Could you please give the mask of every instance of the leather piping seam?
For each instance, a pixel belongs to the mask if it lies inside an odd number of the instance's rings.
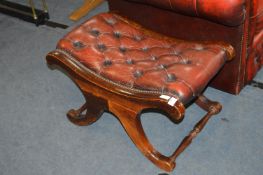
[[[240,41],[241,45],[240,43],[240,48],[241,52],[239,58],[240,61],[239,62],[238,76],[237,83],[238,87],[237,87],[236,86],[236,90],[237,92],[237,88],[239,88],[240,86],[240,79],[241,65],[242,59],[241,61],[242,57],[243,46],[244,36],[244,31],[245,23],[243,23],[242,32],[241,43]]]
[[[245,36],[245,32],[246,20],[243,24],[242,31],[241,46],[240,44],[241,50],[241,52],[239,60],[240,60],[239,65],[243,64],[242,63],[243,48],[243,43],[245,38],[244,34]],[[238,68],[239,72],[239,74],[237,82],[238,83],[238,87],[236,88],[240,88],[240,82],[241,76],[240,78],[241,68],[243,66],[239,66],[239,70]],[[245,17],[247,14],[248,13],[245,13]],[[246,49],[247,47],[247,42],[246,44]],[[243,78],[243,83],[244,81],[244,76]]]

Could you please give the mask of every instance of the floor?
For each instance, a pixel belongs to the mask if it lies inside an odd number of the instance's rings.
[[[127,136],[120,124],[111,114],[105,113],[98,122],[88,127],[79,127],[74,125],[67,120],[65,114],[70,108],[75,108],[85,102],[80,92],[69,78],[59,71],[49,69],[45,62],[45,55],[55,48],[56,42],[66,33],[79,23],[93,15],[108,10],[106,2],[80,21],[76,23],[68,20],[68,15],[81,4],[82,0],[47,0],[50,10],[51,20],[71,26],[66,30],[44,26],[36,27],[31,24],[0,14],[0,145],[0,175],[88,175],[92,174],[101,175],[114,175],[118,174],[133,175],[156,175],[166,173],[156,167],[142,156]],[[222,112],[211,120],[209,124],[200,135],[184,153],[177,159],[177,167],[172,174],[183,175],[261,175],[263,170],[263,89],[247,86],[238,97],[208,87],[205,95],[223,103],[224,108]],[[146,133],[155,147],[165,154],[170,154],[193,126],[204,113],[194,105],[187,110],[185,120],[178,126],[173,124],[163,115],[156,113],[145,113],[142,118]],[[255,80],[263,82],[263,70],[261,70]]]

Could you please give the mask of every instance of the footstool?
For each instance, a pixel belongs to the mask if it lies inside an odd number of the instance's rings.
[[[78,125],[89,125],[98,120],[105,110],[115,115],[122,125],[131,139],[140,151],[151,161],[160,168],[166,171],[172,171],[175,166],[175,160],[185,149],[203,128],[212,115],[219,113],[221,109],[221,105],[217,102],[211,101],[201,94],[211,79],[217,74],[226,61],[234,57],[234,50],[230,45],[222,43],[208,42],[191,42],[167,37],[148,30],[130,20],[113,13],[103,13],[94,17],[77,27],[60,40],[56,49],[48,54],[46,58],[48,64],[58,66],[67,72],[72,79],[80,89],[86,99],[86,103],[77,110],[71,109],[67,114],[70,121]],[[194,102],[208,113],[197,123],[192,131],[183,140],[179,146],[171,156],[165,156],[160,153],[154,148],[145,135],[140,119],[140,115],[144,110],[153,109],[157,109],[166,113],[168,118],[175,123],[181,122],[184,117],[185,108],[193,102]]]

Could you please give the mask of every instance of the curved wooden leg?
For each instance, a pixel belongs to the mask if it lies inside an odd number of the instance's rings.
[[[109,110],[116,115],[120,122],[131,139],[140,151],[151,161],[156,165],[162,169],[166,171],[172,171],[175,167],[175,162],[170,159],[170,158],[163,155],[156,150],[149,141],[143,129],[140,118],[140,113],[135,111],[133,111],[122,106],[114,103],[109,104]]]
[[[175,162],[176,158],[190,145],[192,141],[202,130],[208,122],[213,115],[218,114],[221,110],[222,106],[217,102],[212,101],[202,95],[196,100],[196,104],[206,111],[207,113],[195,126],[191,132],[185,137],[177,148],[172,155],[168,157],[163,155],[156,150],[151,144],[147,138],[142,127],[140,117],[140,111],[133,110],[131,109],[115,103],[110,103],[109,108],[111,112],[113,112],[120,121],[129,136],[140,151],[151,161],[157,166],[162,169],[166,171],[172,171],[175,167],[176,163]]]
[[[75,124],[80,126],[84,126],[89,125],[95,122],[100,118],[104,111],[106,106],[105,107],[105,102],[104,100],[94,96],[90,94],[85,94],[86,99],[86,103],[76,110],[72,109],[68,111],[67,116],[70,121]],[[81,114],[84,112],[85,112],[85,114]]]

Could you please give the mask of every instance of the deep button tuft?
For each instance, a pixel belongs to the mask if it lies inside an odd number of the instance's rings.
[[[167,82],[174,82],[176,80],[176,76],[173,74],[167,74]]]
[[[114,34],[114,37],[119,38],[121,37],[121,33],[118,31],[116,31],[112,34]]]
[[[101,34],[100,33],[99,30],[95,29],[92,29],[90,32],[91,35],[97,37]]]
[[[127,59],[126,62],[128,64],[133,64],[135,62],[131,59]]]
[[[144,74],[143,73],[141,70],[136,70],[133,75],[134,75],[135,78],[139,78],[140,77]]]
[[[123,46],[120,46],[119,48],[120,52],[125,53],[127,50],[128,49]]]
[[[149,48],[145,46],[145,47],[142,48],[142,51],[148,51],[149,49]]]
[[[107,18],[109,19],[105,19],[106,23],[110,25],[114,25],[116,22],[116,20],[112,18]]]
[[[174,51],[173,54],[176,56],[180,56],[182,53],[178,51]]]
[[[78,48],[76,49],[80,49],[84,47],[85,45],[80,41],[74,41],[73,43],[73,47]]]
[[[168,66],[166,65],[162,64],[158,66],[158,69],[164,69]]]
[[[137,41],[141,41],[142,39],[143,38],[137,35],[135,37],[134,35],[134,40]]]
[[[80,64],[88,68],[82,71],[91,70],[98,75],[98,78],[104,78],[128,88],[133,88],[137,90],[156,91],[161,94],[170,94],[178,98],[182,103],[187,104],[196,95],[201,92],[211,79],[220,69],[224,64],[226,55],[223,54],[225,46],[213,44],[213,46],[196,42],[180,41],[167,39],[160,35],[151,33],[144,29],[139,28],[128,20],[124,19],[116,14],[106,13],[108,14],[101,14],[72,31],[59,42],[57,48],[66,53]]]
[[[200,45],[197,45],[194,49],[198,51],[200,51],[204,50],[204,47]]]
[[[106,44],[98,44],[97,47],[98,50],[102,52],[106,50],[108,48],[104,45]]]
[[[112,65],[112,61],[108,59],[105,59],[103,63],[104,66],[108,66]]]
[[[184,64],[189,64],[187,65],[192,64],[192,61],[191,60],[187,60],[185,59],[181,62]]]
[[[154,61],[157,60],[157,56],[151,56],[151,58],[150,59]]]

